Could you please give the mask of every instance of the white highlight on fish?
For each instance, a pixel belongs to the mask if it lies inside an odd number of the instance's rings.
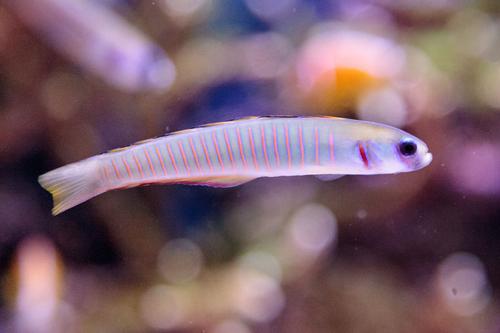
[[[107,191],[157,183],[173,183],[227,187],[235,186],[260,177],[311,175],[336,178],[340,175],[362,175],[385,174],[414,171],[426,166],[432,161],[432,156],[424,142],[402,130],[378,123],[330,117],[256,117],[212,124],[145,141],[61,167],[39,177],[40,184],[52,194],[54,199],[53,214],[58,214],[95,196]]]
[[[176,75],[175,66],[165,52],[146,36],[114,12],[96,1],[82,0],[6,0],[6,4],[19,16],[24,23],[35,31],[61,53],[66,56],[86,70],[98,76],[108,83],[118,88],[127,91],[156,90],[165,91],[172,85]]]

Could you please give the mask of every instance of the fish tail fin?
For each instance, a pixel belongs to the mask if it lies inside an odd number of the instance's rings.
[[[104,191],[99,178],[99,162],[95,159],[88,159],[82,161],[70,164],[45,173],[38,178],[40,185],[49,192],[50,192],[53,198],[54,206],[51,214],[56,215],[65,211],[79,204],[88,200]]]

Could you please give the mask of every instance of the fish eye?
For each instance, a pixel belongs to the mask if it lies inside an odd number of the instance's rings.
[[[403,139],[403,140],[399,142],[398,147],[399,150],[402,155],[407,157],[412,156],[417,152],[417,145],[413,140],[409,139]]]

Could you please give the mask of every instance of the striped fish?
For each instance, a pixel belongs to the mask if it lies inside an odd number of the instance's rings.
[[[106,191],[156,183],[170,183],[204,185],[219,187],[229,187],[238,185],[260,177],[312,175],[381,174],[413,171],[428,165],[433,158],[427,147],[421,140],[401,130],[385,125],[370,122],[329,117],[256,117],[207,125],[202,127],[173,133],[169,135],[145,141],[61,167],[39,177],[39,183],[53,195],[54,203],[53,214],[55,215]]]

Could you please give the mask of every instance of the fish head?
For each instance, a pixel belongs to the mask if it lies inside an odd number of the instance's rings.
[[[394,128],[384,128],[384,135],[368,140],[366,146],[367,154],[370,158],[371,166],[374,170],[374,173],[390,173],[409,172],[421,169],[425,167],[431,163],[433,157],[427,145],[420,139],[404,131]]]

